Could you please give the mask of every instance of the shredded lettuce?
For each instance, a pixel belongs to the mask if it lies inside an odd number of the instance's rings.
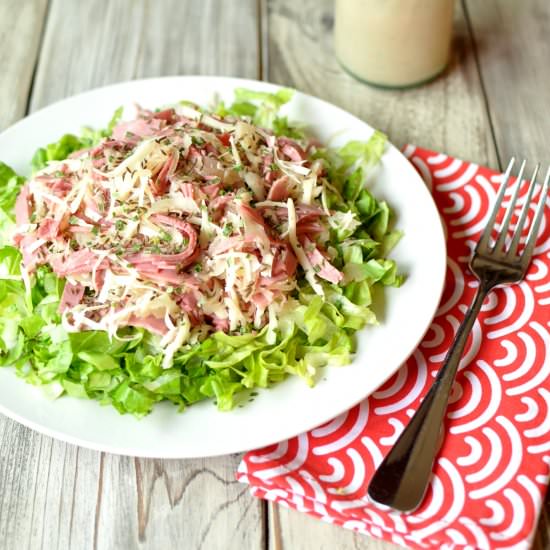
[[[14,218],[13,211],[17,197],[21,188],[25,181],[23,177],[18,175],[11,167],[0,161],[0,246],[9,244],[11,231],[14,227]]]
[[[37,149],[31,161],[31,165],[33,172],[35,172],[43,168],[51,161],[62,160],[67,158],[70,154],[83,148],[83,143],[80,138],[72,134],[64,134],[57,142],[49,143],[46,147]]]
[[[31,166],[33,173],[45,167],[51,161],[57,161],[66,159],[72,153],[88,147],[94,146],[102,139],[111,135],[113,129],[120,119],[123,112],[123,108],[119,107],[115,111],[110,121],[105,129],[95,130],[88,127],[83,128],[79,137],[73,134],[65,134],[57,141],[49,144],[43,148],[39,148],[35,153],[31,161]]]
[[[325,365],[348,365],[355,350],[354,332],[377,321],[371,307],[372,293],[380,286],[399,286],[403,281],[394,261],[386,257],[402,234],[392,228],[392,213],[386,202],[377,200],[364,185],[379,163],[386,146],[386,136],[376,131],[368,142],[351,141],[338,150],[318,149],[314,156],[322,161],[330,177],[331,187],[323,196],[323,203],[334,211],[329,247],[334,251],[334,265],[344,273],[343,283],[335,285],[322,281],[324,300],[303,282],[275,326],[269,325],[257,333],[229,335],[219,331],[196,345],[186,344],[176,352],[171,368],[163,369],[158,337],[140,328],[125,328],[115,339],[100,331],[66,333],[58,310],[65,282],[43,265],[31,276],[29,289],[25,284],[20,273],[21,255],[17,249],[0,240],[0,366],[12,366],[19,377],[42,388],[48,397],[56,398],[64,394],[78,398],[93,399],[139,418],[150,413],[157,402],[170,401],[181,410],[203,399],[213,399],[220,410],[225,411],[245,402],[253,388],[267,388],[294,374],[312,386]],[[215,112],[220,115],[246,117],[254,124],[271,129],[275,134],[303,138],[304,130],[280,114],[280,108],[292,98],[293,90],[282,89],[274,93],[237,89],[232,105],[218,104]],[[85,129],[79,137],[69,133],[36,152],[30,164],[35,172],[51,161],[64,159],[77,150],[92,146],[110,134],[123,113],[119,107],[106,128],[101,130]],[[13,224],[13,210],[18,193],[25,180],[0,161],[0,235],[4,235]]]
[[[17,175],[13,169],[4,163],[0,161],[0,207],[7,215],[11,212],[15,205],[16,199],[22,185],[24,184],[25,180],[22,176]]]
[[[293,89],[283,88],[274,93],[257,91],[241,88],[237,88],[234,93],[234,100],[232,104],[227,106],[221,101],[216,108],[216,113],[222,116],[230,115],[249,118],[254,124],[272,130],[276,136],[287,136],[296,139],[300,139],[304,137],[304,130],[296,123],[290,124],[287,117],[280,114],[281,107],[286,104],[292,99],[294,93]]]

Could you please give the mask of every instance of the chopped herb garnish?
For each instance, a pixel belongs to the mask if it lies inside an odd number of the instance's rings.
[[[97,331],[71,334],[70,341],[53,342],[39,322],[29,322],[20,336],[28,339],[13,358],[16,364],[28,361],[30,379],[48,383],[51,377],[40,371],[44,358],[70,362],[70,349],[77,353],[81,379],[74,368],[56,374],[57,385],[76,395],[89,395],[111,403],[120,411],[142,417],[150,412],[156,401],[171,401],[182,410],[197,400],[211,395],[213,404],[224,410],[255,400],[257,387],[274,385],[285,371],[294,371],[310,383],[320,378],[321,363],[346,364],[354,350],[353,333],[374,318],[368,307],[371,278],[347,266],[370,263],[382,284],[401,284],[393,262],[384,256],[395,240],[388,226],[389,208],[362,189],[362,168],[369,169],[372,159],[380,156],[383,143],[373,141],[364,151],[358,142],[333,153],[307,147],[308,139],[276,112],[293,94],[284,88],[274,93],[237,89],[233,106],[220,104],[216,111],[160,108],[138,111],[136,128],[143,124],[147,132],[128,131],[133,122],[117,126],[122,110],[118,110],[107,128],[76,136],[63,136],[59,154],[55,143],[40,151],[40,164],[48,160],[62,161],[34,176],[37,186],[29,185],[29,220],[41,222],[57,218],[55,201],[33,200],[33,190],[57,182],[63,188],[55,191],[65,202],[64,226],[43,243],[44,256],[66,261],[68,277],[81,273],[79,262],[87,265],[93,273],[77,279],[82,288],[64,314],[73,326],[85,328],[84,313]],[[36,284],[32,297],[38,317],[52,317],[58,304],[60,287],[47,266],[40,266],[31,281]],[[303,199],[301,191],[309,181],[290,154],[288,163],[276,156],[276,150],[286,146],[304,149],[304,162],[310,167],[320,157],[324,172],[318,176],[316,192]],[[286,165],[297,168],[290,190],[294,203],[290,209],[264,204],[270,182],[284,174]],[[24,284],[3,289],[13,294],[0,325],[27,313]],[[279,354],[272,360],[283,366],[259,377],[247,376],[262,349]],[[313,331],[294,318],[313,319],[328,307],[332,308]],[[329,286],[331,262],[350,279]],[[316,213],[311,236],[300,219],[309,216],[309,207]],[[19,229],[36,237],[47,231],[33,223]],[[20,262],[17,251],[5,250],[4,263]],[[4,198],[13,211],[14,188],[11,181]],[[294,267],[306,251],[310,258],[305,269]],[[327,296],[315,295],[317,276]],[[148,332],[163,332],[166,328],[171,338],[158,338]],[[67,160],[70,152],[85,148],[80,157]],[[310,352],[322,345],[322,362]],[[253,349],[254,355],[244,358],[243,347]],[[292,225],[288,220],[288,210],[296,210]],[[330,217],[322,215],[322,206],[332,211]]]

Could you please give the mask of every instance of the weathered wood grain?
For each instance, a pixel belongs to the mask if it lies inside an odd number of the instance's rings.
[[[183,547],[192,549],[229,548],[237,550],[245,548],[260,548],[263,544],[263,526],[261,506],[250,497],[246,487],[236,482],[234,476],[240,456],[229,456],[217,459],[179,461],[171,460],[147,460],[104,455],[102,470],[102,494],[98,501],[94,539],[97,548],[172,548]]]
[[[527,6],[514,0],[483,2],[468,1],[467,8],[457,2],[452,60],[445,74],[434,82],[416,89],[401,91],[378,90],[359,83],[342,71],[334,57],[331,38],[333,22],[332,2],[310,0],[299,4],[290,0],[266,1],[269,34],[265,47],[269,53],[264,71],[267,78],[326,99],[357,115],[387,133],[397,146],[410,142],[498,168],[497,145],[502,157],[507,157],[513,152],[547,160],[550,118],[537,116],[533,107],[543,114],[549,103],[550,87],[548,65],[550,47],[543,37],[550,15],[550,7],[542,0],[536,0]],[[393,546],[345,532],[341,529],[313,521],[287,509],[270,505],[270,517],[277,519],[270,524],[270,546],[273,550],[321,548],[389,548]],[[541,548],[548,540],[547,513],[543,512],[534,547]],[[517,84],[523,97],[517,97],[515,84],[518,78],[524,78],[529,84]],[[514,131],[520,120],[524,121],[516,140]],[[536,52],[528,43],[532,40],[541,48]],[[307,530],[307,537],[300,536]]]
[[[47,5],[47,0],[3,0],[0,4],[0,67],[1,71],[0,102],[0,132],[22,116],[25,112],[35,64],[37,58]]]
[[[300,512],[269,503],[269,514],[270,550],[400,550],[402,547],[379,540],[363,536],[338,526],[328,524]]]
[[[35,110],[58,99],[95,87],[119,81],[147,77],[186,74],[214,74],[257,78],[258,66],[256,0],[238,0],[239,10],[232,9],[233,3],[220,0],[142,0],[138,2],[131,0],[86,0],[75,2],[64,0],[53,0],[36,75],[34,91],[31,100],[31,109]]]
[[[550,106],[550,43],[548,36],[550,25],[550,3],[545,0],[533,0],[521,3],[510,0],[487,0],[483,2],[464,0],[470,26],[472,31],[492,125],[494,137],[501,163],[505,165],[511,156],[528,158],[533,165],[537,162],[543,163],[543,171],[550,163],[550,117],[548,113]],[[550,545],[550,493],[545,500],[532,550],[548,549]]]
[[[133,548],[246,549],[263,548],[265,538],[264,504],[250,497],[246,488],[233,479],[240,457],[228,456],[215,459],[176,461],[144,460],[98,453],[58,442],[29,430],[4,417],[0,418],[0,548],[93,549]],[[33,110],[72,94],[105,84],[134,78],[178,74],[223,74],[256,78],[258,67],[256,0],[239,0],[239,10],[232,10],[233,4],[222,0],[145,0],[137,2],[133,0],[52,0],[29,106]],[[5,96],[0,94],[0,111],[10,121],[22,115],[28,98],[25,94],[18,109],[10,114]],[[0,29],[4,29],[1,17],[14,2],[0,3]],[[40,13],[30,15],[28,6],[21,17],[40,22]],[[17,39],[10,35],[6,47],[17,47]],[[28,55],[27,64],[33,65],[32,56]]]
[[[511,156],[524,156],[533,161],[550,162],[550,119],[548,112],[550,105],[550,3],[546,0],[532,0],[528,2],[518,2],[514,0],[465,0],[474,39],[495,138],[501,160],[505,165]]]
[[[412,142],[497,167],[497,149],[503,161],[514,152],[547,161],[550,118],[544,116],[550,99],[547,32],[550,10],[545,0],[507,0],[465,1],[467,18],[458,4],[453,59],[445,75],[427,86],[410,91],[380,91],[359,84],[342,71],[332,56],[332,0],[230,0],[52,0],[42,44],[40,40],[48,0],[0,0],[0,66],[3,75],[0,90],[0,130],[22,116],[28,103],[30,111],[71,94],[101,85],[132,78],[172,74],[224,74],[254,78],[260,76],[331,100],[387,132],[397,145]],[[240,457],[185,461],[143,460],[97,453],[46,438],[0,416],[0,549],[25,548],[118,548],[261,549],[267,544],[272,550],[369,549],[395,548],[282,508],[270,506],[269,525],[270,541],[266,541],[263,505],[249,497],[244,486],[234,483],[234,471]],[[538,550],[548,547],[548,498],[533,547]],[[40,54],[30,102],[28,97],[38,50]],[[262,47],[258,48],[257,31],[264,33]]]
[[[318,96],[344,108],[385,132],[396,145],[401,146],[407,142],[442,151],[470,160],[496,166],[496,156],[471,40],[461,7],[457,5],[452,60],[444,75],[430,84],[415,89],[396,91],[376,89],[359,83],[342,70],[334,57],[332,40],[333,18],[333,3],[329,0],[309,0],[298,3],[291,0],[275,0],[268,3],[269,38],[268,42],[269,62],[267,73],[269,80],[294,86],[300,90]]]

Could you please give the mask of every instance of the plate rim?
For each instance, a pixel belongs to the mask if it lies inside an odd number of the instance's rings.
[[[164,458],[168,459],[210,457],[245,452],[250,449],[243,449],[242,445],[236,444],[231,448],[209,452],[191,453],[180,453],[176,447],[175,452],[158,452],[154,449],[131,448],[127,445],[120,447],[87,439],[85,435],[78,437],[29,419],[7,407],[0,400],[0,413],[33,430],[64,442],[102,452],[125,456],[149,458]],[[101,91],[106,93],[113,89],[129,86],[137,86],[169,81],[182,82],[186,80],[217,81],[231,82],[231,89],[240,86],[271,88],[272,90],[290,87],[265,81],[220,75],[173,75],[120,81],[81,92],[58,100],[39,109],[15,122],[0,133],[0,140],[27,124],[30,119],[42,117],[44,112],[56,109],[68,102],[80,101]],[[426,334],[437,312],[445,286],[447,252],[444,225],[432,194],[420,175],[403,152],[389,141],[387,146],[408,165],[411,177],[417,180],[437,219],[440,259],[438,289],[433,293],[435,306],[424,329],[419,334],[412,349],[408,351],[403,360],[385,373],[377,387],[353,402],[350,401],[345,410],[349,410],[370,396],[398,371],[402,365],[414,352]],[[339,106],[325,100],[291,87],[308,101],[312,100],[353,118],[369,130],[375,130],[369,123]],[[301,429],[282,438],[263,438],[270,441],[260,442],[255,448],[260,448],[296,436],[305,430]],[[320,420],[317,424],[305,429],[308,431],[329,421],[346,411],[342,411]],[[12,367],[1,370],[10,371],[11,376],[15,376]],[[37,388],[20,379],[20,383]],[[136,421],[132,416],[131,420]]]

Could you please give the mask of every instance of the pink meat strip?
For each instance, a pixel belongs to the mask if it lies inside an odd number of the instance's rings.
[[[187,292],[177,299],[179,305],[187,314],[193,326],[197,325],[201,322],[202,314],[198,305],[196,295],[192,292]]]
[[[68,309],[73,307],[80,303],[84,295],[85,287],[79,283],[75,284],[68,282],[64,285],[64,290],[60,301],[59,310],[61,313]]]
[[[26,269],[31,273],[39,263],[40,264],[43,258],[42,247],[39,248],[29,253],[29,248],[36,243],[37,239],[35,233],[23,234],[25,235],[18,234],[14,236],[14,243],[20,250],[22,254],[23,263]]]
[[[201,187],[201,191],[205,193],[209,198],[210,199],[214,199],[218,194],[221,188],[221,185],[216,183],[217,184],[212,184],[206,185]]]
[[[156,334],[163,335],[168,331],[168,328],[162,319],[160,319],[152,315],[149,315],[145,317],[138,317],[132,314],[126,322],[128,326],[143,328],[151,332]]]
[[[194,185],[191,183],[184,183],[180,184],[179,188],[183,196],[189,198],[194,199]]]
[[[230,325],[229,320],[220,318],[214,315],[211,319],[212,324],[217,331],[222,331],[227,333],[229,331]]]
[[[166,121],[168,124],[172,124],[176,120],[175,111],[173,108],[169,108],[162,111],[152,113],[152,118]]]
[[[275,295],[274,292],[267,290],[263,289],[254,293],[251,297],[251,301],[256,307],[262,311],[266,309],[273,301]]]
[[[285,243],[282,249],[278,249],[275,255],[272,267],[272,276],[275,277],[282,275],[287,278],[294,276],[297,266],[297,260],[289,245]]]
[[[281,137],[276,140],[281,152],[289,159],[294,162],[298,162],[299,163],[305,161],[307,158],[306,154],[302,148],[294,140],[285,137]]]
[[[316,268],[317,274],[320,277],[334,284],[338,284],[343,278],[343,274],[333,266],[330,263],[321,253],[315,245],[306,236],[302,240],[302,244],[306,255],[314,268]]]
[[[313,235],[323,232],[323,227],[317,222],[313,221],[309,221],[303,219],[297,223],[296,227],[296,231],[297,235]]]
[[[88,250],[84,249],[69,253],[66,257],[52,255],[49,259],[49,263],[56,274],[60,277],[65,277],[69,275],[78,275],[87,273],[91,273],[98,260],[97,255]],[[107,269],[109,262],[105,257],[96,269],[98,270]]]
[[[173,152],[166,162],[165,162],[152,186],[153,193],[155,196],[159,196],[165,194],[168,189],[170,183],[169,178],[174,172],[178,164],[179,158],[179,152]]]
[[[255,248],[256,238],[249,236],[236,236],[232,237],[228,237],[222,240],[218,240],[210,245],[207,252],[213,257],[217,255],[222,254],[231,250],[237,250],[241,251],[245,248]]]
[[[55,240],[59,234],[60,226],[60,221],[50,218],[45,218],[41,223],[36,233],[37,237],[41,239],[45,239],[51,241]]]
[[[267,199],[273,201],[284,201],[289,198],[288,176],[284,175],[273,182],[268,194]]]
[[[269,230],[263,218],[258,210],[252,208],[244,203],[240,203],[237,207],[237,211],[245,223],[245,238],[249,238],[254,240],[257,242],[262,244],[265,249],[269,249],[271,245],[269,237]]]
[[[113,139],[119,141],[129,141],[128,133],[132,134],[140,138],[150,136],[156,133],[161,128],[160,120],[147,120],[140,118],[132,121],[119,123],[113,130],[112,135]]]
[[[29,223],[30,219],[29,192],[28,187],[29,186],[25,184],[21,189],[19,194],[16,200],[15,207],[15,212],[16,222],[18,226]]]
[[[141,276],[152,281],[164,284],[177,285],[183,284],[185,281],[185,275],[178,272],[176,268],[166,269],[160,269],[151,264],[152,265],[136,266],[136,268]]]
[[[184,251],[177,254],[152,254],[144,253],[132,254],[126,257],[126,260],[134,266],[143,276],[156,281],[171,284],[180,284],[182,280],[179,271],[194,262],[201,250],[197,246],[197,234],[194,228],[188,223],[174,217],[159,214],[151,217],[152,221],[164,225],[172,226],[178,229],[187,239],[188,243]]]
[[[235,198],[230,194],[226,194],[228,195],[217,196],[210,202],[209,209],[212,213],[212,217],[213,221],[217,222],[225,213],[226,206]]]
[[[308,220],[310,221],[318,220],[320,216],[326,216],[326,213],[319,207],[302,204],[297,204],[295,208],[297,223]],[[284,220],[288,219],[288,211],[286,207],[276,207],[274,210],[278,218]],[[268,206],[263,206],[257,210],[268,210],[273,207]]]

